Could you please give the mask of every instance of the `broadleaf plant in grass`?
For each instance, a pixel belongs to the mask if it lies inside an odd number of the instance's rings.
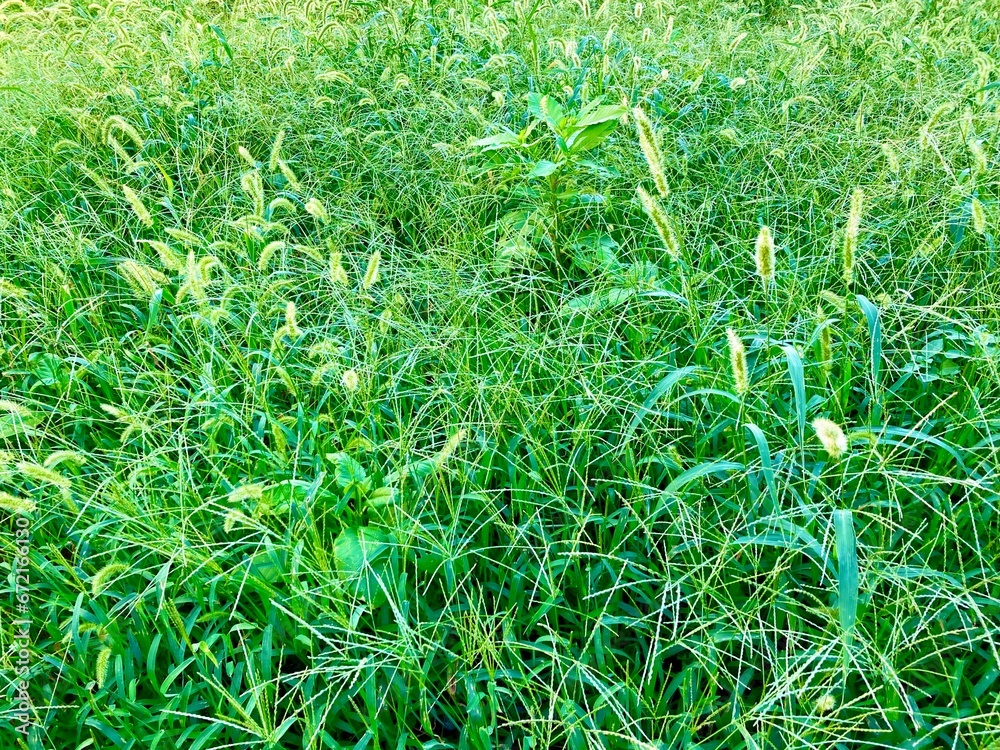
[[[508,174],[500,176],[503,181],[527,180],[527,187],[512,186],[531,206],[527,211],[519,211],[510,228],[519,232],[523,243],[537,241],[540,237],[530,238],[529,226],[542,229],[546,252],[558,273],[562,274],[574,267],[584,271],[589,260],[575,254],[593,252],[592,242],[582,239],[594,233],[584,233],[573,217],[589,204],[601,204],[605,197],[580,181],[588,173],[607,171],[599,163],[587,158],[588,153],[599,146],[614,130],[626,110],[618,105],[602,104],[602,97],[595,98],[572,114],[553,96],[533,92],[528,94],[526,112],[531,122],[517,135],[507,131],[475,140],[472,144],[487,154],[496,155],[490,166],[502,167]],[[534,132],[541,126],[547,127],[549,138]],[[607,243],[597,236],[598,244],[607,247]]]

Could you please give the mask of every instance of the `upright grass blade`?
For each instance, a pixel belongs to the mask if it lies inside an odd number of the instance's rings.
[[[746,424],[745,428],[753,435],[761,458],[762,470],[767,488],[771,513],[776,513],[780,507],[778,497],[770,450],[765,436],[761,429],[755,424]]]
[[[799,447],[803,454],[804,462],[804,450],[806,418],[806,395],[803,363],[797,350],[791,345],[786,345],[781,346],[785,353],[789,375],[792,383],[795,402]]]
[[[847,668],[850,648],[852,644],[857,615],[859,579],[858,562],[853,514],[850,510],[834,510],[834,520],[838,566],[838,587],[839,613],[844,644],[844,662],[845,674]]]
[[[879,310],[873,303],[864,296],[859,294],[856,298],[866,318],[870,334],[871,348],[870,355],[871,363],[870,368],[872,383],[872,424],[878,424],[881,420],[882,405],[879,382],[880,378],[882,351],[882,331]]]

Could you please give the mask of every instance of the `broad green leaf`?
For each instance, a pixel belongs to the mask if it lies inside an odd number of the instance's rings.
[[[520,142],[516,134],[506,131],[495,135],[486,137],[473,141],[471,145],[480,148],[485,151],[497,150],[506,148],[519,146]]]
[[[338,574],[347,583],[349,591],[354,595],[374,604],[384,602],[383,581],[385,570],[385,559],[388,549],[388,538],[382,531],[368,527],[362,527],[355,529],[347,528],[340,533],[334,543],[334,553]]]
[[[530,177],[546,177],[552,174],[557,170],[558,166],[554,163],[548,160],[542,160],[537,163],[528,175]]]
[[[617,122],[621,116],[625,114],[627,110],[623,107],[619,105],[602,105],[588,111],[588,109],[582,110],[580,118],[576,121],[576,126],[580,128],[585,128],[589,126],[612,121]]]
[[[233,62],[234,58],[231,47],[223,31],[215,24],[209,24],[209,27],[225,51],[230,61]]]
[[[190,750],[201,750],[207,746],[208,742],[214,738],[225,726],[221,723],[214,723],[207,726],[190,746]]]
[[[595,311],[613,307],[623,304],[636,294],[636,290],[631,288],[613,288],[600,292],[596,292],[578,296],[566,302],[563,308],[563,313],[573,314],[585,311]]]
[[[368,498],[368,504],[375,507],[390,505],[395,503],[397,494],[395,489],[391,487],[382,487],[374,490]]]
[[[856,298],[865,316],[869,329],[871,348],[870,352],[872,385],[872,401],[873,405],[872,422],[878,422],[881,418],[880,385],[880,376],[882,353],[882,331],[879,310],[873,303],[864,296],[859,294]]]
[[[752,534],[739,537],[734,541],[739,544],[758,544],[766,546],[785,548],[789,550],[805,552],[811,556],[821,570],[825,570],[831,575],[836,575],[831,558],[824,550],[817,539],[804,528],[786,519],[778,517],[759,520],[756,525],[768,524],[767,530]]]
[[[591,125],[576,132],[567,140],[567,147],[572,154],[581,153],[593,149],[607,138],[617,125],[617,119]]]
[[[336,470],[334,475],[335,481],[339,488],[345,492],[353,488],[360,492],[365,493],[370,489],[370,480],[364,467],[356,460],[348,454],[341,452],[326,455],[328,460],[335,464]]]
[[[0,439],[5,439],[17,435],[29,437],[39,434],[34,428],[41,422],[41,417],[33,411],[23,407],[15,411],[0,410]]]
[[[738,471],[744,468],[743,464],[731,461],[719,460],[706,462],[700,464],[685,471],[669,483],[665,491],[667,493],[678,492],[699,478],[714,474],[724,474],[734,471]]]
[[[538,92],[529,92],[527,96],[527,113],[539,119],[544,119],[542,108],[543,95]]]
[[[293,502],[297,501],[308,504],[310,489],[309,484],[300,480],[286,480],[270,486],[263,490],[259,507],[262,512],[281,514],[288,512]]]
[[[41,352],[30,355],[29,360],[31,364],[31,371],[42,385],[48,386],[65,385],[67,381],[62,359],[53,354]]]
[[[565,116],[564,110],[561,104],[553,97],[547,95],[541,98],[540,107],[542,118],[557,135],[561,135],[561,123]]]

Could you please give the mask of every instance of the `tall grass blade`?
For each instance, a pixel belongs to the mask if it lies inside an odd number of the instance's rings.
[[[807,416],[806,393],[803,363],[797,350],[791,345],[782,345],[786,356],[787,366],[793,389],[795,411],[797,424],[797,435],[800,448],[804,449],[805,431]]]
[[[877,425],[881,420],[881,405],[880,378],[882,354],[882,329],[879,309],[868,299],[859,293],[856,297],[866,319],[868,326],[870,338],[870,369],[872,384],[872,423]]]
[[[759,452],[769,500],[769,508],[772,513],[777,513],[780,506],[776,485],[770,449],[763,431],[755,424],[749,423],[744,426],[753,435]]]
[[[838,598],[841,629],[845,647],[844,659],[846,668],[857,619],[859,587],[859,570],[853,512],[849,510],[837,509],[834,513],[834,519],[838,567]]]

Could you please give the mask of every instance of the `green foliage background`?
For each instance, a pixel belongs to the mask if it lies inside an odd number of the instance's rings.
[[[1000,9],[993,0],[625,3],[612,0],[163,3],[148,0],[30,4],[0,2],[0,342],[0,548],[0,743],[7,748],[854,748],[996,748],[1000,742],[1000,552],[996,484],[1000,419],[1000,291],[997,268]],[[31,502],[32,730],[17,732],[13,560],[17,503]],[[653,188],[628,112],[639,105],[656,128],[670,193],[660,201],[683,246],[673,259],[635,194]],[[852,190],[866,195],[851,286],[841,256]],[[831,459],[808,425],[822,416],[844,427],[850,449]],[[773,285],[755,275],[754,243],[764,225],[777,241]],[[745,343],[750,390],[737,392],[725,330]],[[566,145],[587,106],[607,108],[584,149]]]

